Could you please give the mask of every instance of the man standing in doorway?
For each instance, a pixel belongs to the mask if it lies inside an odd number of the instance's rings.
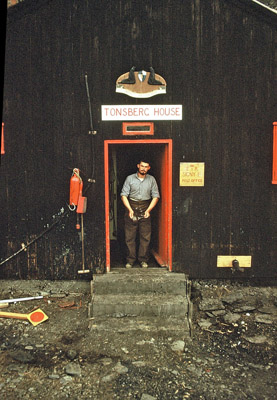
[[[124,219],[125,223],[125,240],[127,248],[127,261],[126,268],[131,268],[136,260],[136,239],[137,231],[139,231],[139,243],[138,260],[142,268],[148,268],[149,248],[151,237],[151,218],[150,213],[158,202],[160,196],[157,183],[154,177],[148,174],[150,167],[149,161],[142,160],[137,164],[138,172],[128,176],[125,181],[121,192],[121,196],[123,203],[126,208]]]

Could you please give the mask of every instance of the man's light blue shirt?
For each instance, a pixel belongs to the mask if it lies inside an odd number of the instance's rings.
[[[132,200],[139,201],[144,200],[148,200],[152,198],[160,198],[158,186],[156,180],[153,176],[147,174],[142,181],[139,178],[137,173],[127,176],[125,181],[121,192],[121,196],[125,196],[130,198]]]

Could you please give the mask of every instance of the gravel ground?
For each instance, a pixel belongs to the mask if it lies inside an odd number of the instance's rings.
[[[276,321],[277,289],[273,287],[214,281],[192,281],[193,321],[193,333],[191,337],[185,332],[183,322],[174,320],[162,321],[140,318],[124,318],[94,319],[88,317],[91,287],[89,282],[65,281],[56,282],[42,281],[0,281],[0,299],[44,295],[43,299],[12,304],[0,311],[27,313],[39,306],[50,319],[34,327],[29,321],[0,318],[0,390],[2,399],[108,399],[137,399],[142,400],[169,399],[274,399],[277,387],[276,362]]]

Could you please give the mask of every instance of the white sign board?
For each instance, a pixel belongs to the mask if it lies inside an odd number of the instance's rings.
[[[182,120],[182,105],[102,105],[101,107],[102,121],[142,121],[165,120]]]

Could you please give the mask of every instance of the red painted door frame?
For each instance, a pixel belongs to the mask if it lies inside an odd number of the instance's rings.
[[[127,144],[131,145],[134,144],[163,144],[166,146],[166,150],[163,156],[164,170],[168,173],[164,174],[164,179],[161,185],[163,207],[162,224],[159,234],[160,247],[163,249],[161,257],[158,250],[154,257],[158,258],[162,258],[163,263],[165,263],[170,271],[172,271],[172,139],[152,139],[148,140],[139,139],[135,140],[104,140],[104,170],[105,192],[105,218],[106,240],[105,238],[106,246],[106,271],[110,272],[111,265],[110,252],[110,238],[109,215],[109,146],[118,144],[122,145]]]

